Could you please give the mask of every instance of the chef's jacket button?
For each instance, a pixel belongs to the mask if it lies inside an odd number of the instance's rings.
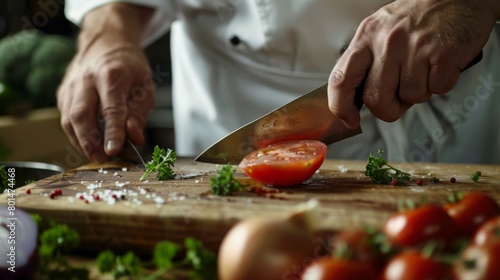
[[[230,38],[230,43],[235,46],[239,45],[241,42],[240,38],[237,36],[235,35]]]

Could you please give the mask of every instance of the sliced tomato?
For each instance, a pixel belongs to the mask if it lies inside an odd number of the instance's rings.
[[[401,247],[408,246],[413,246],[420,245],[432,240],[446,242],[449,244],[455,239],[457,228],[454,222],[444,209],[438,205],[426,204],[413,209],[401,211],[391,216],[384,224],[383,231],[392,243]]]
[[[359,262],[341,259],[329,258],[324,258],[314,262],[304,270],[304,274],[302,276],[302,280],[328,280],[332,279],[341,280],[372,280],[378,279],[377,274],[371,267]]]
[[[500,215],[489,219],[488,221],[481,225],[474,235],[472,239],[472,243],[476,245],[482,246],[486,246],[490,244],[499,243],[500,245]]]
[[[250,177],[260,183],[276,186],[288,186],[300,184],[311,177],[319,168],[325,159],[327,149],[325,144],[316,140],[296,140],[292,141],[287,141],[274,144],[262,149],[254,151],[245,157],[238,166]]]
[[[444,205],[445,209],[455,222],[462,234],[469,237],[477,230],[477,228],[487,220],[500,214],[500,206],[493,198],[484,193],[478,192],[471,192],[463,195],[463,197],[457,199],[456,202],[451,202]]]
[[[454,268],[455,274],[459,280],[481,279],[482,280],[496,280],[500,279],[500,242],[486,246],[471,245],[466,248],[461,255],[459,261],[455,263]]]
[[[424,256],[419,252],[407,251],[403,251],[390,260],[384,270],[380,279],[387,280],[420,280],[424,279],[429,280],[433,280],[452,279],[452,267],[446,263],[440,262],[430,257],[429,258]]]

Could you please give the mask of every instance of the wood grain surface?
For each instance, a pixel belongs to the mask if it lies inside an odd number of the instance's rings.
[[[397,167],[412,174],[413,181],[406,186],[375,185],[364,174],[366,162],[327,160],[311,179],[298,187],[277,189],[277,193],[259,194],[250,189],[261,188],[269,191],[274,189],[262,186],[248,178],[236,167],[236,177],[243,183],[249,185],[248,189],[232,196],[221,197],[210,194],[210,177],[222,166],[195,162],[191,159],[179,159],[174,169],[177,175],[175,180],[157,181],[153,174],[144,182],[138,181],[144,170],[129,165],[127,171],[122,171],[123,163],[114,163],[103,165],[89,165],[44,179],[16,190],[16,207],[41,215],[45,226],[50,219],[68,224],[80,233],[82,239],[81,250],[95,252],[108,248],[119,250],[133,250],[139,253],[150,253],[155,243],[166,240],[182,243],[185,237],[195,237],[204,242],[207,247],[216,250],[228,230],[239,220],[258,215],[283,215],[294,210],[297,205],[312,198],[319,200],[319,224],[322,229],[329,231],[366,226],[381,227],[382,223],[396,210],[398,201],[409,198],[417,199],[425,195],[431,202],[441,203],[452,191],[485,191],[500,202],[500,165],[462,165],[417,163],[393,164]],[[88,193],[90,185],[98,186],[100,182],[100,187],[94,189],[94,193],[109,191],[127,192],[125,196],[112,205],[103,200],[98,200],[88,203],[76,197],[77,193]],[[483,173],[478,183],[471,182],[469,175],[478,169]],[[63,195],[52,199],[48,196],[54,189],[62,189]],[[0,204],[7,204],[7,195],[0,195]],[[424,184],[420,187],[414,182],[418,179],[424,179]],[[440,179],[439,183],[429,182],[433,176]],[[456,184],[449,181],[450,177],[456,177]],[[31,194],[26,194],[26,189],[31,189]]]

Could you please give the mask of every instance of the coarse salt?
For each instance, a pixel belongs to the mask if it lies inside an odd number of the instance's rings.
[[[124,172],[128,171],[129,170],[125,167],[124,166],[121,170]]]
[[[155,197],[154,200],[154,202],[157,204],[163,204],[165,201],[163,198],[158,196],[159,197]]]

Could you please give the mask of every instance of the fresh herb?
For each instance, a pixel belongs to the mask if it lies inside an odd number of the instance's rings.
[[[390,184],[394,180],[396,180],[398,184],[403,184],[410,180],[411,175],[393,167],[394,166],[389,165],[388,163],[382,156],[383,151],[380,148],[378,151],[378,156],[376,157],[371,153],[370,153],[366,167],[365,175],[371,178],[372,182],[382,184]]]
[[[115,255],[111,250],[107,250],[100,253],[97,258],[97,266],[100,271],[104,273],[108,273],[112,275],[116,279],[123,277],[132,277],[136,278],[141,275],[142,267],[141,260],[132,252],[128,252],[121,256]]]
[[[176,155],[174,151],[170,149],[165,150],[156,146],[154,149],[151,161],[146,163],[146,169],[147,169],[140,179],[141,181],[145,179],[148,175],[154,172],[158,172],[156,176],[158,180],[166,180],[175,178],[175,174],[172,168],[176,159]]]
[[[0,165],[0,194],[4,193],[5,191],[8,187],[8,178],[9,180],[8,174],[6,170],[4,165]]]
[[[185,238],[185,244],[186,254],[184,259],[177,259],[180,250],[180,246],[174,243],[168,241],[164,241],[157,243],[154,249],[153,262],[156,267],[156,271],[148,275],[142,275],[142,270],[147,264],[143,262],[131,252],[127,252],[124,256],[118,256],[109,250],[102,252],[97,259],[97,265],[100,272],[110,274],[116,279],[123,277],[132,277],[135,279],[154,280],[164,276],[168,272],[174,268],[187,265],[191,267],[191,279],[208,280],[213,280],[217,279],[217,270],[216,257],[214,253],[206,249],[200,241],[192,238]]]
[[[481,175],[481,171],[476,171],[472,173],[470,177],[471,180],[475,182],[478,182],[479,179],[482,174]]]
[[[27,180],[26,182],[25,180],[25,185],[28,185],[37,182],[34,180]]]
[[[88,279],[89,271],[85,268],[76,268],[71,266],[63,254],[76,248],[79,244],[80,238],[77,232],[73,229],[68,227],[67,225],[61,224],[51,221],[50,223],[50,227],[41,233],[39,237],[39,249],[38,254],[39,258],[38,273],[38,278],[43,279]],[[39,216],[36,221],[40,221]]]
[[[210,178],[211,184],[211,193],[222,196],[227,195],[231,195],[237,192],[246,187],[246,185],[242,185],[239,181],[234,178],[234,170],[231,164],[227,164],[220,169],[215,175]]]
[[[440,180],[436,177],[433,177],[429,180],[433,183],[438,183],[439,181]]]

